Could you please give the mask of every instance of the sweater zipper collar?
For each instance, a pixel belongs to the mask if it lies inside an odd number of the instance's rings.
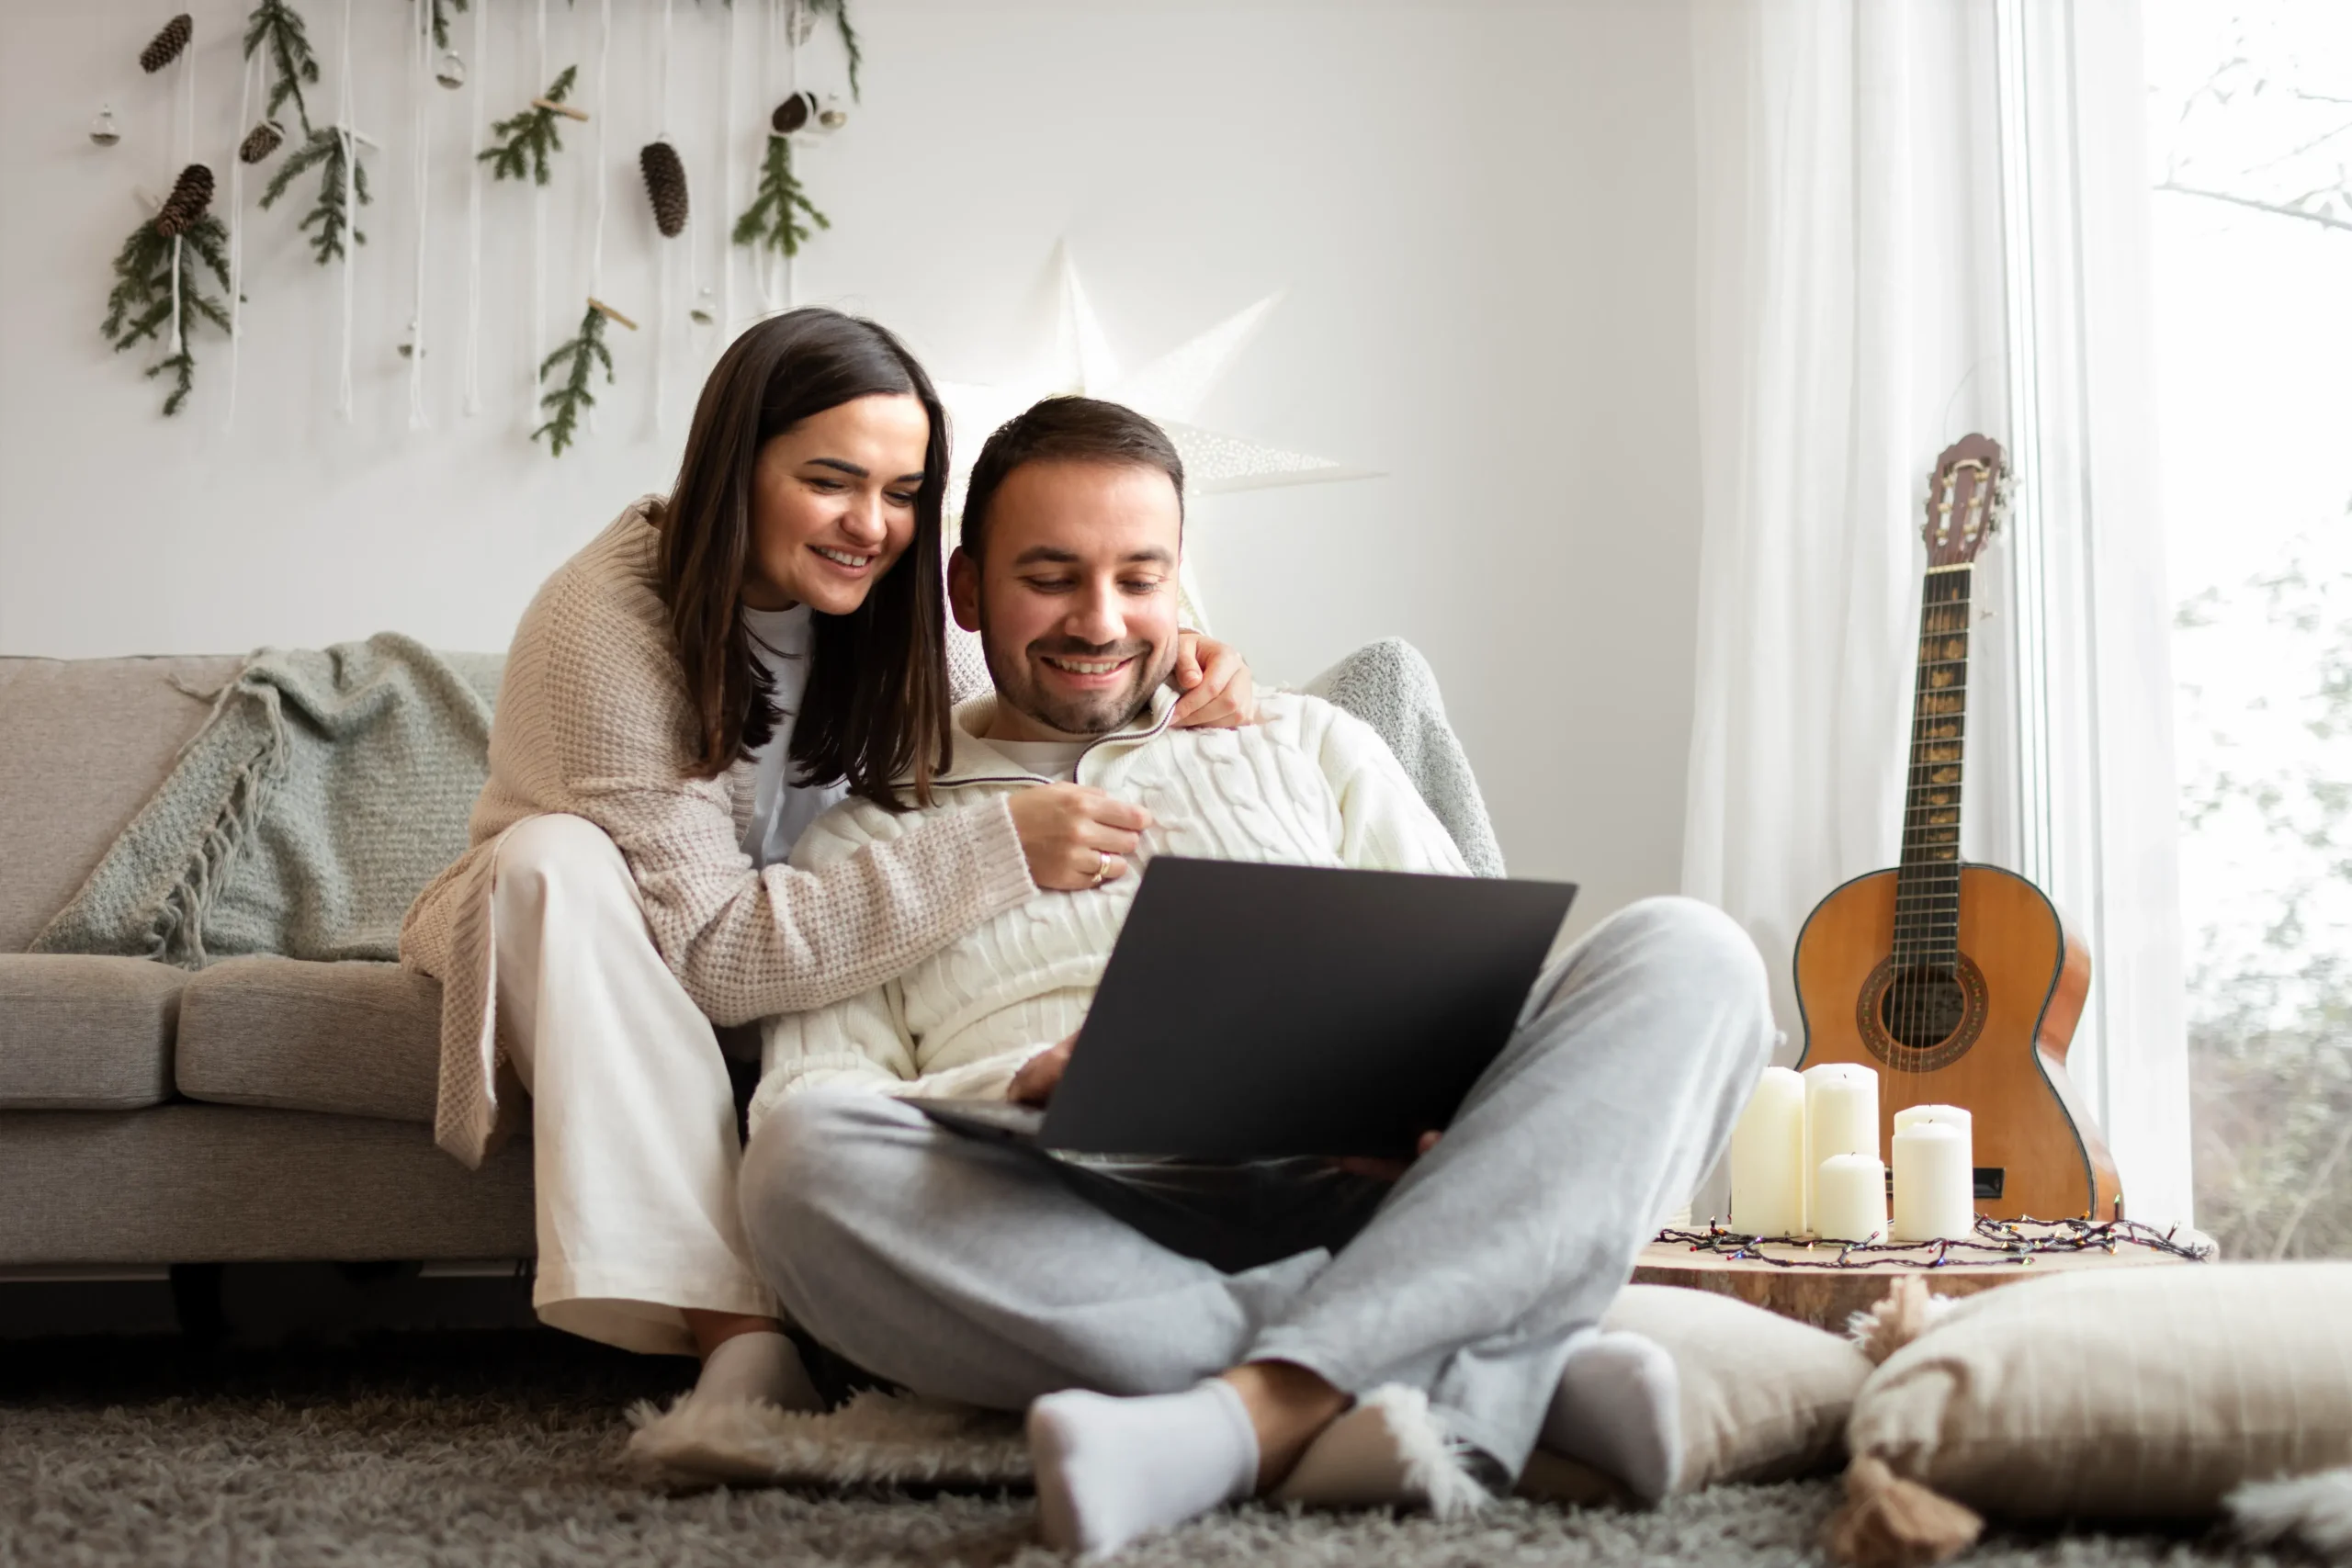
[[[1177,700],[1165,687],[1154,697],[1155,720],[1148,728],[1138,731],[1121,730],[1095,738],[1080,751],[1074,766],[1073,777],[1100,747],[1115,742],[1139,744],[1157,738],[1170,728]],[[957,788],[986,784],[1034,785],[1057,782],[1032,773],[962,774],[933,780],[933,789]],[[984,745],[984,739],[975,736],[968,738]]]

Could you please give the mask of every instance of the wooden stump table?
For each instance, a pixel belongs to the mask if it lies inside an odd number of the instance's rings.
[[[1954,1249],[1942,1264],[1929,1267],[1937,1250],[1935,1243],[1874,1252],[1847,1267],[1805,1267],[1838,1259],[1842,1243],[1752,1243],[1764,1258],[1733,1257],[1668,1237],[1690,1233],[1665,1233],[1638,1254],[1632,1281],[1700,1289],[1727,1294],[1788,1317],[1841,1334],[1850,1314],[1875,1307],[1896,1275],[1918,1274],[1936,1294],[1959,1297],[2063,1271],[2142,1266],[2182,1265],[2211,1258],[2217,1250],[2208,1237],[2181,1228],[2168,1237],[2173,1245],[2200,1256],[2194,1259],[2118,1234],[2111,1251],[2103,1246],[2085,1250],[2028,1253],[2019,1261],[1994,1258],[1988,1251]],[[2029,1239],[2065,1235],[2071,1227],[2020,1220],[2012,1228]]]

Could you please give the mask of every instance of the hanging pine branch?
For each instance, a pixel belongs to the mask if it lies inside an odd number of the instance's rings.
[[[322,73],[307,37],[306,24],[287,0],[259,0],[248,17],[243,41],[243,55],[250,60],[257,49],[267,48],[271,67],[271,79],[265,116],[275,118],[287,100],[292,100],[306,136],[311,129],[301,90],[302,84],[318,85]]]
[[[167,416],[177,414],[192,389],[195,360],[190,346],[198,321],[209,321],[226,333],[231,321],[221,299],[205,292],[202,275],[209,270],[224,294],[229,286],[226,229],[219,218],[207,214],[193,219],[175,238],[163,232],[154,221],[141,222],[126,242],[113,263],[115,280],[101,333],[118,352],[151,337],[163,344],[172,319],[175,269],[176,265],[181,321],[180,342],[174,352],[146,371],[148,378],[172,376],[172,389],[161,411]]]
[[[585,118],[575,109],[567,111],[562,107],[576,79],[577,66],[567,66],[541,97],[514,116],[494,122],[492,132],[506,141],[478,154],[479,160],[492,163],[495,178],[522,180],[527,175],[542,186],[549,182],[549,153],[562,150],[557,121],[560,115]]]
[[[850,17],[848,0],[803,0],[812,13],[819,16],[830,16],[833,21],[846,57],[848,77],[854,98],[862,102],[861,67],[862,54],[860,40]]]
[[[356,143],[336,127],[320,127],[281,164],[259,201],[260,208],[269,209],[284,195],[293,180],[314,167],[322,171],[317,199],[299,227],[309,231],[316,263],[322,266],[345,254],[345,238],[364,245],[367,237],[354,226],[353,196],[360,206],[371,204],[363,159],[359,159]]]
[[[830,219],[813,205],[793,171],[789,141],[785,135],[770,135],[756,198],[735,223],[731,236],[735,244],[778,251],[787,257],[794,257],[816,229],[831,229]]]
[[[541,406],[552,411],[548,420],[531,434],[534,440],[542,434],[548,436],[551,455],[560,456],[574,440],[579,418],[596,402],[588,387],[594,368],[601,362],[608,385],[615,381],[614,361],[604,341],[605,312],[592,299],[575,337],[556,348],[540,366],[539,378],[543,382],[560,366],[565,367],[565,383],[542,396]]]
[[[451,15],[462,15],[469,11],[470,0],[424,0],[431,5],[431,28],[435,47],[444,50],[449,49],[449,18]]]

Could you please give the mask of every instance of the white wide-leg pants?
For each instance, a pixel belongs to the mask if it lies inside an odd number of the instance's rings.
[[[750,1265],[736,1198],[741,1145],[729,1073],[714,1030],[654,948],[625,858],[606,834],[579,817],[548,814],[514,828],[501,848],[492,899],[500,1030],[532,1100],[537,1256],[534,1306],[547,1324],[640,1353],[694,1354],[681,1308],[773,1316],[777,1303]]]

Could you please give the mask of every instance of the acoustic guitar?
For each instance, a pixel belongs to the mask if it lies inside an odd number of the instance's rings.
[[[1949,1103],[1972,1112],[1977,1213],[1998,1218],[2121,1217],[2120,1182],[2103,1138],[2068,1078],[2065,1057],[2090,984],[2091,955],[2040,887],[2011,871],[1959,858],[1973,570],[2006,504],[2006,458],[1997,442],[1978,434],[1942,452],[1929,480],[1925,529],[1927,551],[1900,865],[1849,880],[1816,905],[1795,942],[1794,977],[1806,1043],[1800,1066],[1849,1062],[1879,1070],[1883,1146],[1891,1148],[1894,1112],[1917,1103]]]

